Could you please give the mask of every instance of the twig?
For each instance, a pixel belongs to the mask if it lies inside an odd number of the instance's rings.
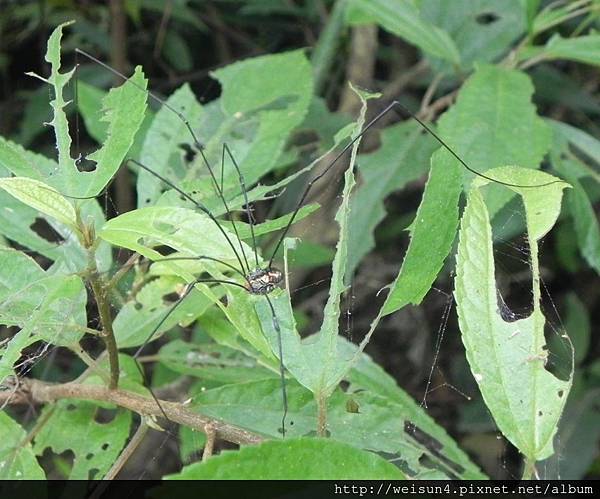
[[[86,385],[78,383],[52,384],[32,379],[23,379],[19,390],[13,393],[0,392],[0,405],[4,402],[11,405],[26,404],[32,401],[36,403],[47,403],[65,399],[74,399],[91,400],[111,403],[130,410],[147,417],[162,417],[162,411],[153,399],[119,389],[112,390],[98,385]],[[204,432],[208,424],[214,427],[216,437],[223,440],[241,445],[248,444],[257,444],[264,441],[264,437],[232,425],[193,412],[186,408],[184,404],[163,400],[159,400],[160,404],[170,421]]]
[[[110,376],[109,388],[113,389],[117,388],[119,380],[119,368],[118,349],[112,325],[112,318],[109,301],[107,295],[107,289],[101,281],[95,268],[94,271],[90,272],[89,279],[97,305],[103,329],[103,333],[102,337],[106,346],[109,358]]]
[[[202,457],[202,461],[206,461],[213,454],[214,446],[216,438],[216,434],[214,426],[211,424],[206,425],[204,432],[206,436],[206,441],[203,452]]]
[[[142,441],[148,431],[149,427],[143,417],[135,433],[127,445],[110,469],[103,478],[103,480],[113,480],[130,458]]]

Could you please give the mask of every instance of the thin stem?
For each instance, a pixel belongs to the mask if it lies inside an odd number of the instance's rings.
[[[525,458],[522,476],[521,480],[532,480],[534,477],[536,473],[535,466],[535,461],[528,458]]]
[[[207,424],[205,428],[204,432],[206,436],[206,441],[203,452],[202,457],[203,462],[207,460],[213,454],[216,437],[216,432],[214,426],[211,424]]]
[[[109,290],[98,274],[94,250],[91,248],[88,249],[89,270],[88,279],[90,283],[98,309],[103,330],[102,336],[108,353],[110,373],[109,389],[115,389],[118,387],[119,377],[119,368],[118,349],[113,329],[113,324],[108,295]]]
[[[114,289],[122,277],[126,274],[129,269],[135,265],[141,256],[138,252],[133,253],[121,268],[114,274],[106,286],[110,289]]]
[[[327,437],[327,396],[323,392],[319,392],[316,398],[318,412],[317,415],[317,435],[320,437]]]

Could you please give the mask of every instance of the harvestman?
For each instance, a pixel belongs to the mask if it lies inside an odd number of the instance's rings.
[[[210,256],[178,257],[153,260],[159,262],[179,260],[207,260],[220,263],[243,278],[244,284],[231,280],[198,278],[188,284],[186,290],[161,319],[135,353],[133,357],[145,380],[145,375],[136,360],[164,323],[197,284],[202,283],[226,284],[242,288],[251,294],[264,296],[271,311],[273,326],[277,334],[280,378],[282,386],[283,412],[281,423],[281,433],[285,437],[285,425],[288,409],[281,332],[277,316],[269,295],[282,282],[283,273],[272,265],[274,258],[302,206],[315,183],[322,179],[353,145],[386,114],[393,110],[405,118],[413,118],[421,127],[435,138],[466,170],[485,179],[510,187],[537,188],[552,184],[556,181],[533,185],[521,185],[500,181],[477,171],[465,163],[451,147],[424,122],[400,103],[394,100],[368,122],[358,134],[348,142],[323,170],[308,182],[277,242],[266,267],[261,267],[259,262],[251,206],[248,199],[244,176],[227,144],[223,144],[221,162],[222,176],[226,154],[228,156],[238,176],[238,181],[244,198],[246,215],[249,222],[254,256],[254,268],[252,268],[245,253],[235,222],[235,217],[230,217],[232,229],[239,244],[239,253],[234,243],[211,211],[172,182],[135,159],[128,159],[125,163],[132,163],[146,171],[174,190],[210,218],[216,225],[232,250],[240,268]],[[227,214],[231,214],[223,189],[223,176],[220,185],[210,164],[202,146],[184,114],[170,105],[163,99],[128,79],[125,75],[86,52],[77,48],[76,53],[80,54],[107,70],[124,81],[137,87],[162,106],[175,114],[184,124],[192,140],[194,148],[199,152],[203,163],[210,175],[212,183]],[[152,390],[148,388],[151,394],[164,416],[168,419]]]

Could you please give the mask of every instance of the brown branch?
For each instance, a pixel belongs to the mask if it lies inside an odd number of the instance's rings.
[[[111,390],[102,386],[76,383],[52,384],[32,379],[22,379],[19,390],[12,392],[0,392],[0,404],[15,405],[33,403],[43,404],[65,399],[75,399],[108,402],[148,417],[162,417],[162,411],[153,399],[145,397],[123,390]],[[224,422],[195,413],[186,408],[184,404],[169,401],[159,400],[160,404],[170,421],[186,426],[204,433],[207,426],[211,426],[218,438],[240,445],[262,443],[264,437]]]
[[[206,441],[203,452],[202,457],[202,461],[205,461],[212,456],[214,448],[216,437],[214,425],[210,424],[206,426],[204,431],[206,436]]]
[[[351,48],[346,71],[346,79],[356,86],[363,88],[369,88],[372,86],[378,45],[377,40],[377,25],[365,25],[352,28],[351,43]],[[361,105],[360,100],[350,86],[346,85],[343,89],[338,111],[350,114],[354,114],[360,110]]]

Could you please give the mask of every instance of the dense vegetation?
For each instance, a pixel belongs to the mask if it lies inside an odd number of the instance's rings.
[[[593,330],[599,309],[600,233],[595,210],[600,193],[600,143],[598,139],[600,42],[597,1],[348,0],[299,2],[167,1],[114,2],[108,3],[17,2],[2,9],[0,66],[3,73],[0,150],[0,472],[2,478],[392,478],[583,478],[598,475],[600,362]],[[272,264],[286,277],[282,286],[266,296],[247,292],[249,272]],[[85,54],[111,64],[112,71]]]

